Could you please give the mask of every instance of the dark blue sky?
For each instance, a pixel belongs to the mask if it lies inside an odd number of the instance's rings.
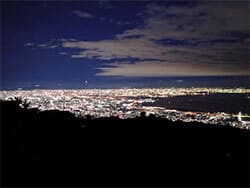
[[[191,1],[185,2],[159,1],[155,2],[143,1],[110,1],[54,2],[27,2],[1,2],[1,37],[2,41],[1,56],[1,88],[33,87],[48,88],[110,87],[135,86],[142,85],[158,86],[161,80],[166,80],[178,77],[213,76],[240,76],[249,74],[249,22],[248,1],[234,2]]]

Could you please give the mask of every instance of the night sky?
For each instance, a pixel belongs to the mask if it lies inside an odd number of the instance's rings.
[[[1,2],[1,85],[1,89],[26,88],[92,88],[136,87],[189,86],[235,86],[248,85],[249,65],[249,1],[111,1],[70,1],[26,2]]]

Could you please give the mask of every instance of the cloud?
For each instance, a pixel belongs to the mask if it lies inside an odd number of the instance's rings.
[[[249,3],[244,1],[237,2],[231,1],[215,2],[198,3],[187,6],[182,6],[178,5],[172,6],[166,6],[158,3],[148,4],[145,9],[139,16],[144,19],[143,24],[134,27],[117,34],[114,38],[95,41],[82,41],[63,39],[48,42],[47,45],[41,44],[37,47],[49,48],[58,47],[72,50],[71,58],[85,58],[102,60],[106,64],[109,62],[116,61],[116,63],[112,63],[105,67],[102,64],[98,70],[101,71],[96,75],[103,76],[169,76],[180,75],[184,76],[193,75],[230,75],[249,74],[249,68]],[[123,62],[130,57],[131,62]],[[150,61],[154,58],[154,62]]]
[[[223,76],[230,75],[248,75],[248,70],[241,69],[226,65],[218,64],[211,66],[211,64],[198,64],[192,63],[194,64],[176,63],[168,63],[164,62],[158,63],[149,61],[144,62],[140,61],[132,64],[128,62],[126,63],[114,63],[112,67],[99,68],[100,72],[95,75],[100,76],[111,76],[134,77],[162,77],[169,76],[167,77],[176,76],[212,76],[225,75]]]
[[[72,41],[70,42],[74,41],[78,41],[76,39],[72,38],[61,38],[59,39],[53,39],[56,41],[65,42],[69,42]]]
[[[237,33],[249,33],[249,3],[243,1],[237,2],[229,1],[215,2],[211,1],[211,2],[202,3],[191,6],[163,6],[155,3],[149,4],[143,14],[144,16],[144,25],[142,26],[127,30],[122,33],[117,35],[117,38],[125,38],[140,34],[147,38],[152,39],[159,40],[168,38],[182,40],[212,40],[220,38],[230,39],[234,37],[230,34]]]
[[[87,12],[82,11],[78,10],[74,10],[72,13],[82,18],[84,18],[89,19],[95,17],[93,15]]]
[[[110,40],[94,41],[90,41],[66,42],[62,44],[62,47],[69,48],[77,49],[81,49],[84,51],[81,51],[77,54],[72,55],[73,58],[97,58],[103,60],[110,60],[116,58],[135,58],[144,59],[148,58],[152,59],[153,56],[157,56],[157,58],[163,58],[166,49],[162,46],[162,48],[161,49],[160,45],[148,40],[140,39],[123,39],[119,40]]]
[[[116,35],[116,39],[96,41],[79,41],[70,43],[70,42],[63,43],[63,47],[83,49],[83,51],[77,54],[72,55],[73,58],[95,58],[105,60],[115,58],[125,58],[129,57],[134,58],[157,58],[166,60],[181,61],[192,58],[199,59],[199,55],[208,56],[218,56],[224,49],[237,55],[237,51],[242,48],[239,43],[240,41],[232,41],[228,49],[228,40],[240,40],[239,36],[243,35],[241,34],[249,35],[249,28],[247,3],[228,2],[220,3],[212,3],[199,4],[191,7],[189,6],[163,6],[155,3],[147,5],[143,14],[144,16],[144,25],[133,28]],[[196,48],[192,46],[185,46],[181,45],[178,47],[168,44],[162,45],[160,42],[167,39],[176,40],[181,44],[183,40],[184,40],[191,44],[196,44],[200,45]],[[220,50],[215,46],[218,44],[220,45]],[[227,59],[233,58],[229,54]],[[235,35],[235,33],[240,33],[241,35]],[[224,44],[220,39],[225,40]],[[183,57],[182,59],[178,57],[179,55]]]
[[[244,64],[246,69],[248,67],[249,55],[248,46],[250,42],[243,44],[240,42],[235,42],[229,45],[222,42],[221,43],[217,42],[216,45],[205,44],[194,46],[195,45],[187,46],[183,45],[179,46],[169,44],[167,45],[160,44],[154,41],[143,38],[133,38],[131,39],[117,39],[113,40],[91,41],[63,42],[62,46],[63,48],[77,49],[78,52],[73,54],[71,58],[93,58],[103,60],[111,60],[116,59],[132,58],[141,60],[150,59],[156,59],[160,61],[175,63],[185,63],[191,66],[194,61],[196,64],[209,63],[212,65],[215,63],[218,64],[235,64],[236,67],[239,64]]]
[[[61,47],[62,43],[67,42],[73,42],[77,41],[76,39],[72,38],[61,38],[57,39],[54,39],[47,42],[38,44],[32,43],[29,42],[29,43],[24,44],[24,46],[28,46],[29,47],[34,46],[38,48],[50,49],[57,48]]]
[[[57,54],[64,55],[68,55],[68,53],[64,52],[60,52]]]
[[[39,48],[58,48],[60,44],[46,43],[42,44],[37,44],[36,46]]]
[[[34,46],[36,44],[32,43],[28,42],[29,43],[25,43],[24,46]]]

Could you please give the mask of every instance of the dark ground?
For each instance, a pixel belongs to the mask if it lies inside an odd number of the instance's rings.
[[[184,186],[199,187],[204,186],[245,187],[249,186],[249,131],[234,128],[209,125],[204,125],[197,123],[190,123],[174,122],[153,117],[142,117],[134,119],[121,120],[116,118],[98,119],[80,119],[67,112],[49,111],[40,112],[35,109],[23,109],[18,106],[18,101],[1,102],[1,160],[2,186],[99,186]]]

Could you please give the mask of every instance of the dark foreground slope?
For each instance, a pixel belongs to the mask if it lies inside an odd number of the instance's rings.
[[[18,105],[18,101],[12,102],[1,102],[1,127],[2,185],[9,186],[98,186],[173,186],[247,186],[249,182],[249,131],[234,128],[204,125],[196,123],[189,123],[173,122],[152,117],[143,117],[134,119],[122,120],[114,118],[100,119],[80,119],[67,112],[49,111],[40,112],[36,110],[21,109]]]

